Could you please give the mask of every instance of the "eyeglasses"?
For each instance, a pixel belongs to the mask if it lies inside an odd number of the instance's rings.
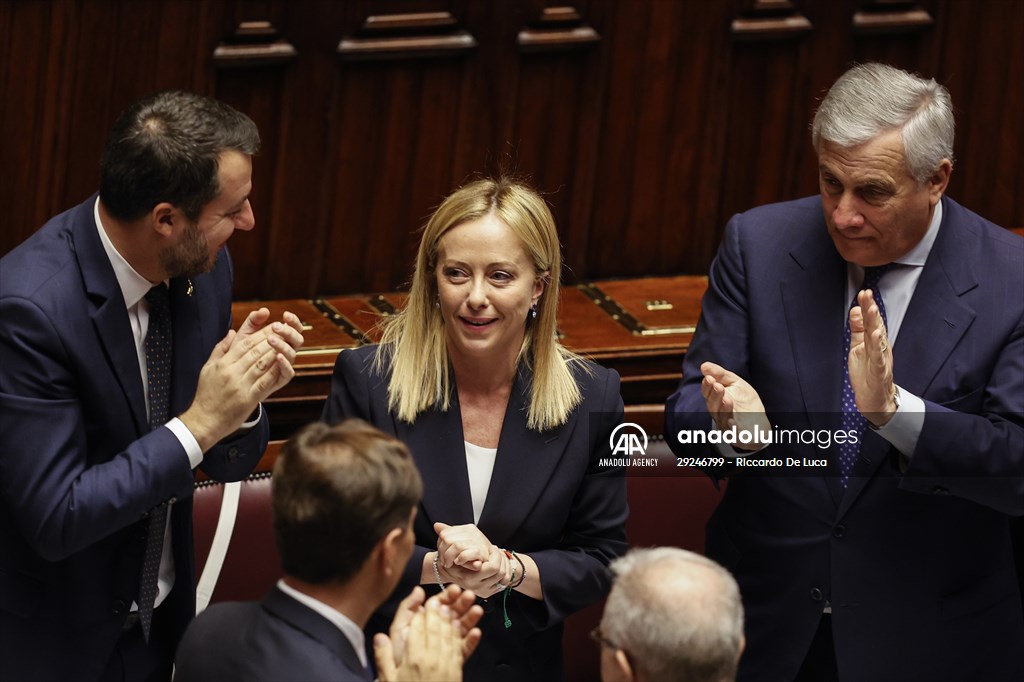
[[[612,651],[617,652],[622,652],[630,666],[634,666],[633,669],[636,670],[635,663],[631,655],[624,649],[613,642],[604,635],[599,625],[589,633],[589,637],[602,648],[606,647]]]
[[[605,636],[599,626],[589,632],[589,638],[600,646],[616,650],[621,649]]]

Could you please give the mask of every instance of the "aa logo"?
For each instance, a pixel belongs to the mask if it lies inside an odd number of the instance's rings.
[[[631,456],[645,456],[648,443],[648,437],[644,429],[635,423],[623,423],[615,428],[610,435],[609,442],[612,456],[618,455]]]

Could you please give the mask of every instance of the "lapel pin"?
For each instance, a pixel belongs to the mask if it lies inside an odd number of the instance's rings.
[[[187,278],[187,289],[186,293],[190,298],[193,294],[194,289],[190,278]]]

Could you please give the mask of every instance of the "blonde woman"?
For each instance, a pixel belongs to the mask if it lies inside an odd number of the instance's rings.
[[[408,302],[402,311],[387,322],[381,344],[344,352],[338,358],[323,419],[330,423],[357,416],[398,437],[409,446],[424,481],[424,493],[415,524],[415,550],[396,594],[407,594],[414,584],[456,583],[486,599],[482,643],[466,667],[466,679],[558,679],[562,677],[561,622],[568,615],[603,598],[610,586],[609,562],[625,551],[626,488],[622,470],[600,466],[601,456],[608,456],[608,436],[623,416],[618,374],[575,356],[556,342],[556,327],[561,254],[553,219],[544,199],[525,185],[504,178],[472,182],[450,195],[433,214],[423,232]]]

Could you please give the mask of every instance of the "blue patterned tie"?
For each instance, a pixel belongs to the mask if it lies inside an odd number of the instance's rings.
[[[149,404],[149,421],[151,430],[157,429],[169,420],[169,410],[172,350],[172,335],[168,288],[162,284],[152,287],[145,297],[149,304],[149,323],[145,343]],[[158,591],[158,577],[168,510],[168,506],[165,502],[150,512],[138,601],[140,622],[145,640],[149,640],[155,599]]]
[[[848,315],[845,326],[845,336],[843,357],[844,375],[841,428],[845,432],[855,432],[859,435],[855,443],[848,439],[843,443],[838,445],[840,459],[841,485],[846,488],[861,448],[862,436],[867,425],[867,421],[856,408],[854,393],[850,379],[848,362],[851,346],[851,333]],[[880,280],[884,274],[893,268],[894,263],[881,266],[865,268],[863,284],[860,289],[871,289],[875,301],[880,311],[883,322],[887,325],[886,311],[879,287]],[[856,294],[850,305],[851,310],[857,304]]]

